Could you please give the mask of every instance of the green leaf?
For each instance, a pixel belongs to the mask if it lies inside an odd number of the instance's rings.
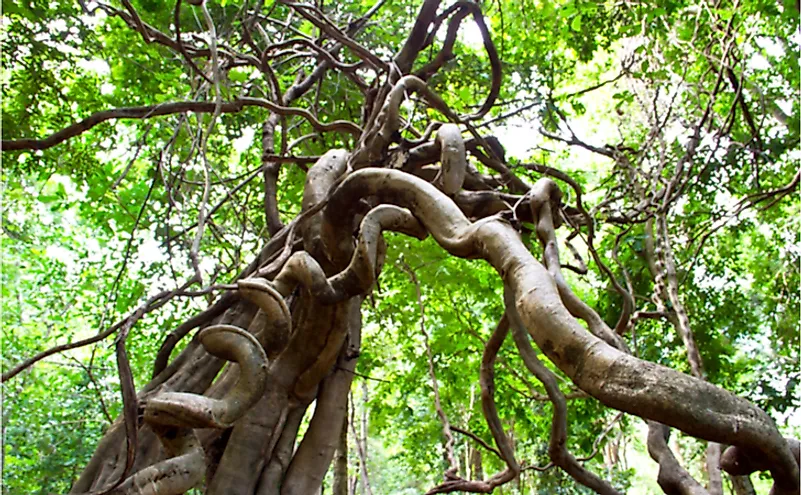
[[[573,31],[580,32],[582,28],[582,17],[579,13],[579,15],[574,16],[570,24],[570,26]]]
[[[234,82],[244,83],[248,79],[248,75],[244,70],[231,69],[228,74],[229,79]]]

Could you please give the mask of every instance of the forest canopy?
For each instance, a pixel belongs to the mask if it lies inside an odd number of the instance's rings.
[[[794,1],[378,0],[344,1],[121,0],[71,2],[33,0],[2,5],[2,275],[3,493],[183,494],[652,493],[700,494],[799,493],[800,267],[799,132],[799,3]]]

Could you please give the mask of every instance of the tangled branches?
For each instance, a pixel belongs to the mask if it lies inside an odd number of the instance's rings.
[[[121,494],[181,494],[205,480],[209,494],[313,493],[325,477],[346,412],[347,394],[360,350],[362,301],[369,296],[383,267],[387,245],[382,233],[390,231],[421,239],[429,236],[453,257],[485,260],[497,273],[504,287],[504,313],[483,351],[480,373],[482,411],[505,469],[486,480],[462,478],[457,469],[450,426],[439,401],[432,355],[428,355],[449,463],[444,480],[428,493],[461,491],[489,493],[524,471],[499,417],[495,402],[494,365],[510,330],[527,369],[543,384],[554,409],[548,451],[552,464],[597,493],[618,494],[614,486],[586,468],[567,449],[567,405],[553,373],[538,357],[530,341],[579,389],[609,407],[649,421],[648,450],[660,466],[660,484],[667,493],[700,493],[703,489],[676,460],[666,445],[670,426],[701,439],[734,446],[724,454],[724,468],[732,472],[771,471],[776,493],[798,493],[798,457],[763,410],[704,380],[697,352],[691,354],[695,377],[634,357],[623,336],[645,312],[636,312],[630,281],[623,287],[595,250],[593,239],[598,211],[628,227],[657,221],[659,276],[666,272],[672,306],[681,306],[665,218],[681,190],[689,186],[694,157],[715,99],[710,97],[671,179],[641,178],[624,150],[586,145],[568,128],[571,138],[551,137],[611,157],[629,180],[639,202],[613,211],[611,199],[590,212],[582,204],[580,184],[562,171],[539,165],[510,168],[498,143],[478,133],[476,121],[485,117],[500,95],[501,63],[478,4],[459,1],[439,12],[440,1],[425,0],[404,45],[395,57],[386,60],[359,43],[357,35],[381,4],[342,28],[319,7],[283,0],[280,7],[316,27],[317,39],[259,9],[242,9],[237,20],[245,31],[241,38],[219,39],[204,2],[200,2],[211,38],[208,49],[180,32],[181,0],[175,5],[176,40],[144,22],[127,1],[124,10],[102,5],[150,42],[175,50],[193,71],[197,100],[103,111],[42,139],[4,139],[3,150],[44,150],[113,119],[147,119],[171,114],[234,113],[255,106],[270,112],[263,126],[261,167],[240,177],[220,205],[261,173],[264,180],[264,215],[271,238],[254,261],[228,284],[203,286],[195,295],[225,292],[209,308],[167,334],[155,361],[152,381],[136,396],[127,386],[125,419],[110,430],[72,492],[100,491]],[[428,83],[452,57],[459,25],[470,14],[476,22],[487,54],[491,76],[488,95],[475,113],[458,114]],[[615,330],[572,291],[562,272],[556,230],[564,224],[583,236],[594,260],[626,302]],[[319,115],[317,102],[298,101],[330,71],[344,76],[364,100],[361,125],[349,120],[327,121]],[[195,274],[188,284],[204,284],[197,256],[217,207],[209,208],[212,173],[206,155],[214,118],[208,126],[198,126],[187,161],[199,153],[205,166],[198,220],[175,238],[197,228],[189,253]],[[277,203],[280,166],[301,161],[306,175],[298,217],[284,226]],[[295,145],[326,132],[350,135],[353,149],[332,149],[313,160],[292,155],[288,134],[290,126],[310,126],[312,131],[292,141]],[[223,102],[220,80],[226,72],[245,65],[263,73],[268,88],[243,85],[239,96]],[[124,342],[136,321],[167,297],[161,296],[86,344],[117,334],[122,374],[127,376]],[[402,117],[403,104],[413,95],[446,121],[427,120],[425,130],[415,128],[421,121]],[[189,181],[181,169],[171,178],[161,154],[157,168],[171,206]],[[310,73],[300,70],[289,88],[282,88],[275,68],[299,59],[315,61]],[[566,205],[559,185],[549,177],[529,185],[517,170],[532,170],[566,183],[575,193],[576,208]],[[445,21],[448,26],[441,50],[417,71],[413,67],[422,50],[433,45]],[[539,262],[520,237],[532,223],[544,258]],[[294,444],[305,412],[315,400],[314,415],[299,447]],[[119,450],[123,438],[127,439],[126,462],[103,463],[103,457]],[[686,313],[676,312],[687,348],[694,346]],[[176,344],[198,328],[188,347],[172,357]],[[787,193],[787,187],[752,198],[754,203]],[[261,25],[279,25],[280,40],[273,39]],[[642,183],[663,184],[661,191],[649,191]],[[3,376],[4,381],[31,364],[33,360]],[[658,313],[667,313],[660,290]],[[182,119],[168,147],[175,143]],[[280,127],[280,153],[275,149]]]

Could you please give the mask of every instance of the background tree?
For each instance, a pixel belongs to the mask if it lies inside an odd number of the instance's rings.
[[[4,183],[4,491],[18,492],[209,493],[313,493],[328,482],[340,493],[488,492],[507,483],[520,491],[619,493],[648,483],[626,463],[627,443],[640,441],[660,467],[655,479],[665,493],[747,493],[752,471],[770,471],[775,493],[798,493],[798,442],[785,440],[776,427],[798,408],[798,195],[798,6],[791,2],[680,3],[512,2],[240,3],[177,2],[169,11],[157,3],[124,0],[119,6],[102,3],[4,5],[3,179]],[[336,467],[324,480],[338,448]]]

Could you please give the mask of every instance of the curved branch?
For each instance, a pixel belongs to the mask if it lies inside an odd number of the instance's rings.
[[[37,362],[52,355],[69,350],[78,348],[98,342],[107,338],[121,328],[127,320],[126,319],[119,322],[100,333],[94,336],[78,341],[52,347],[38,354],[27,359],[7,372],[2,374],[2,378],[0,378],[0,383],[4,383]]]
[[[324,304],[332,304],[364,292],[375,283],[378,254],[378,240],[384,229],[404,233],[422,240],[428,233],[407,210],[388,205],[384,205],[375,208],[363,219],[356,249],[347,268],[333,277],[327,278],[323,270],[315,259],[305,251],[298,252],[292,255],[271,283],[284,296],[291,294],[297,286],[301,285]]]
[[[454,124],[443,124],[437,132],[436,142],[440,149],[441,161],[441,168],[440,172],[434,180],[435,184],[442,189],[444,193],[450,196],[455,194],[461,189],[464,182],[467,168],[467,162],[464,141],[458,127]]]
[[[266,388],[267,378],[267,359],[264,350],[254,337],[239,327],[228,325],[216,325],[202,330],[197,338],[210,354],[239,364],[239,380],[222,400],[192,393],[162,392],[144,402],[144,418],[164,446],[169,458],[141,470],[126,478],[109,492],[116,495],[140,495],[154,493],[172,495],[184,493],[199,483],[205,474],[206,466],[205,453],[193,430],[195,428],[228,428],[261,398]]]
[[[394,59],[394,64],[402,75],[410,71],[416,58],[426,42],[428,28],[435,19],[437,10],[442,0],[425,0],[416,17],[415,23],[406,41],[401,49]]]
[[[129,13],[106,4],[97,2],[100,9],[110,16],[118,16],[131,28],[135,31],[140,33],[146,43],[155,42],[176,51],[180,51],[176,41],[169,36],[150,25],[141,21],[141,18],[135,18]],[[211,52],[207,49],[199,49],[193,47],[191,51],[194,56],[209,56]]]
[[[566,183],[572,188],[576,195],[575,201],[582,224],[587,227],[588,233],[585,241],[591,256],[603,273],[607,276],[613,287],[620,295],[623,300],[623,309],[615,326],[615,333],[619,335],[623,334],[628,326],[630,316],[634,309],[633,297],[629,291],[620,284],[609,267],[603,262],[594,246],[595,227],[594,220],[584,207],[582,199],[582,188],[577,182],[566,174],[546,166],[535,164],[526,164],[522,166],[559,179]]]
[[[665,493],[680,495],[708,495],[708,493],[678,462],[667,444],[671,429],[663,424],[652,421],[648,421],[647,449],[652,459],[658,463],[659,467],[657,482]]]
[[[436,17],[428,34],[424,44],[424,48],[430,46],[434,41],[442,23],[449,15],[448,29],[442,47],[435,57],[422,67],[416,71],[414,75],[426,81],[432,76],[448,61],[454,58],[453,49],[461,22],[466,17],[469,12],[468,2],[464,1],[460,1],[452,5]]]
[[[473,433],[468,430],[463,429],[455,426],[451,426],[452,430],[468,437],[475,441],[485,449],[491,452],[501,459],[503,458],[500,452],[495,448],[490,445],[480,437]]]
[[[180,20],[180,16],[182,0],[177,0],[174,9],[174,19],[173,19],[176,37],[175,42],[179,52],[190,67],[209,84],[214,84],[212,80],[201,70],[187,52],[181,38]]]
[[[582,389],[610,407],[676,427],[695,437],[750,448],[762,453],[768,460],[776,485],[787,490],[796,490],[800,471],[786,443],[767,414],[749,402],[713,385],[660,365],[638,359],[611,346],[588,332],[574,320],[562,303],[553,278],[533,257],[509,224],[497,218],[471,223],[452,201],[431,185],[417,178],[396,170],[366,169],[353,172],[334,193],[327,206],[347,219],[355,208],[355,198],[374,196],[383,201],[409,207],[441,246],[457,257],[483,257],[497,270],[512,292],[517,310],[530,335],[549,358]]]
[[[160,440],[172,457],[143,469],[128,478],[116,488],[109,495],[140,495],[154,493],[161,495],[180,495],[195,487],[203,478],[206,467],[205,453],[195,434],[190,429],[183,429],[175,434],[158,435]]]
[[[307,212],[313,209],[315,205],[321,204],[337,183],[347,172],[347,162],[348,154],[343,150],[330,150],[325,154],[310,168],[306,176],[301,207],[302,212]],[[323,225],[323,212],[318,212],[308,218],[303,228],[303,244],[306,251],[324,263],[328,262],[330,250],[324,249],[327,240],[333,244],[342,236],[338,233],[324,232]],[[350,242],[350,236],[346,236],[348,242]],[[335,252],[332,254],[336,256],[340,252]]]
[[[308,12],[309,10],[316,11],[317,9],[311,6],[285,0],[281,0],[282,3],[292,8],[304,18],[323,31],[323,32],[343,45],[351,49],[355,55],[377,70],[387,70],[387,64],[369,50],[358,43],[351,38],[345,33],[341,31],[324,16],[320,18]]]
[[[758,452],[733,446],[726,449],[721,457],[720,465],[723,470],[732,475],[748,475],[754,472],[768,470],[771,466],[763,456]],[[785,438],[786,443],[792,452],[797,463],[801,463],[801,444],[797,439],[791,438]]]
[[[74,342],[55,346],[27,359],[21,363],[5,373],[0,378],[0,383],[7,381],[37,362],[45,358],[55,354],[89,345],[104,340],[121,329],[126,332],[144,315],[161,307],[182,291],[188,284],[185,285],[172,291],[163,291],[151,297],[127,317],[94,336]]]
[[[502,180],[502,184],[509,187],[510,191],[514,193],[524,193],[531,187],[515,174],[501,161],[500,156],[492,157],[479,150],[477,146],[479,145],[491,155],[498,155],[487,140],[478,135],[477,132],[472,135],[479,136],[468,147],[468,151],[484,165],[500,174]],[[468,130],[472,129],[468,124]],[[475,131],[475,127],[471,130]]]
[[[85,119],[69,126],[42,139],[28,139],[2,140],[2,151],[29,150],[42,150],[50,148],[66,140],[79,135],[106,121],[116,119],[143,119],[186,112],[207,113],[214,113],[217,106],[215,102],[187,101],[158,104],[151,106],[127,107],[97,112]],[[219,104],[219,113],[237,113],[250,106],[262,107],[281,115],[296,115],[305,118],[316,129],[322,132],[337,131],[346,132],[358,137],[362,131],[360,127],[349,121],[340,120],[329,123],[322,123],[307,110],[299,108],[281,106],[265,99],[249,97],[245,97]]]
[[[609,483],[583,467],[573,455],[569,453],[566,447],[567,437],[567,403],[564,395],[559,388],[555,375],[542,364],[530,344],[528,335],[514,306],[514,302],[509,291],[505,290],[505,301],[514,339],[524,363],[529,370],[543,385],[553,406],[553,412],[552,425],[549,446],[549,454],[553,463],[561,468],[579,483],[602,495],[619,495],[618,491],[612,487]]]
[[[177,343],[191,331],[211,321],[222,314],[234,303],[235,299],[233,295],[226,294],[211,307],[185,321],[169,334],[162,343],[154,361],[154,366],[152,376],[154,378],[162,372],[167,366],[171,354]]]
[[[332,66],[343,71],[353,71],[365,63],[361,61],[355,63],[349,64],[341,62],[337,59],[331,51],[325,49],[321,46],[310,40],[303,38],[294,38],[278,43],[274,44],[268,47],[264,52],[264,61],[268,56],[270,51],[298,44],[306,47],[317,53]]]
[[[561,203],[561,192],[556,184],[549,179],[540,179],[532,188],[530,192],[530,204],[531,214],[536,226],[537,235],[543,247],[543,255],[545,264],[555,283],[563,303],[571,314],[585,321],[593,334],[602,339],[608,344],[620,350],[627,352],[626,344],[620,337],[610,330],[597,313],[572,292],[562,274],[552,212],[558,208]]]
[[[252,335],[236,326],[228,325],[214,325],[200,332],[199,339],[206,350],[214,356],[237,363],[240,369],[239,380],[223,399],[216,399],[196,394],[180,392],[162,392],[145,402],[144,419],[150,423],[167,426],[197,428],[228,428],[262,397],[266,386],[267,372],[267,359],[264,349]]]
[[[351,156],[349,163],[353,169],[357,169],[372,165],[382,157],[401,125],[400,106],[408,92],[421,94],[431,107],[441,112],[453,122],[459,122],[459,118],[436,93],[432,91],[422,79],[409,75],[399,79],[388,93],[375,120],[360,139],[359,147]]]
[[[509,320],[505,313],[490,338],[486,343],[482,358],[480,374],[481,398],[483,413],[498,448],[500,456],[505,462],[507,466],[502,472],[496,474],[487,480],[470,480],[458,479],[448,480],[428,491],[427,494],[446,493],[457,491],[463,491],[475,493],[492,493],[495,488],[508,482],[513,479],[519,474],[521,469],[514,456],[514,449],[504,431],[497,410],[494,399],[494,366],[497,354],[509,331]]]
[[[461,22],[468,13],[472,15],[480,33],[491,64],[492,78],[490,92],[482,105],[476,113],[461,117],[465,120],[476,120],[486,115],[493,106],[499,94],[502,80],[502,70],[500,60],[481,11],[479,4],[467,1],[461,1],[450,7],[442,16],[448,15],[453,9],[458,8],[459,12],[452,16],[448,26],[448,31],[443,46],[434,59],[417,71],[415,75],[426,81],[435,73],[449,60],[453,58],[453,47]]]

